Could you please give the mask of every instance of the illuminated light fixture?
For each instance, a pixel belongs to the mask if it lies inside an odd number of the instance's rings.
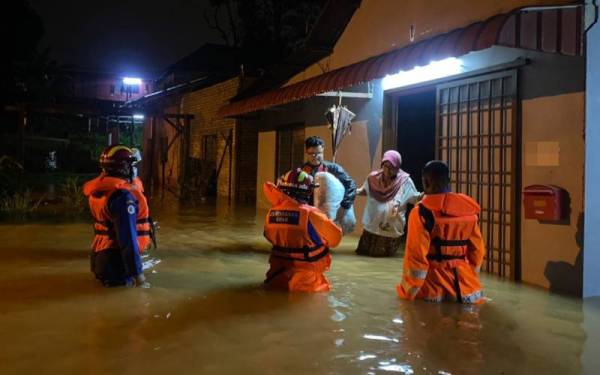
[[[124,77],[123,80],[123,84],[126,85],[141,85],[142,83],[142,82],[141,78]]]
[[[399,73],[385,76],[383,79],[382,85],[384,90],[407,86],[414,84],[433,80],[446,77],[464,72],[464,69],[461,60],[456,58],[448,58],[441,60],[432,62],[425,66],[418,66],[408,71],[400,71]]]
[[[134,114],[133,117],[134,120],[142,120],[144,119],[144,115],[142,114]]]

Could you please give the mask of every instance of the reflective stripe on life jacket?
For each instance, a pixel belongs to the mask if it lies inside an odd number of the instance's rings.
[[[132,184],[123,179],[101,175],[96,178],[87,182],[84,186],[84,194],[88,197],[90,209],[94,220],[94,230],[95,236],[92,245],[93,252],[97,252],[109,249],[118,249],[119,245],[116,240],[116,233],[108,208],[108,203],[111,195],[117,190],[127,190],[132,194],[138,205],[136,225],[137,233],[137,240],[140,253],[148,248],[151,242],[150,235],[151,227],[150,223],[149,210],[146,199],[143,193],[143,188],[140,180],[137,177]]]
[[[95,235],[108,236],[112,238],[116,238],[116,233],[113,226],[112,222],[108,221],[102,222],[95,221],[94,230]],[[137,237],[151,236],[151,229],[145,230],[146,226],[142,224],[150,224],[152,219],[153,218],[147,217],[149,218],[140,219],[136,220]]]
[[[301,261],[313,262],[318,260],[324,257],[329,253],[329,248],[322,246],[318,246],[311,248],[307,247],[301,248],[287,248],[278,246],[274,246],[272,249],[273,256],[281,258],[294,260]]]

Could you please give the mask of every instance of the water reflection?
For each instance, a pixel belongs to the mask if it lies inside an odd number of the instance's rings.
[[[597,301],[583,302],[489,277],[482,278],[491,301],[481,307],[399,301],[393,291],[402,270],[401,258],[377,259],[353,256],[356,240],[348,237],[334,254],[330,277],[334,289],[328,294],[290,294],[263,290],[262,281],[266,272],[269,246],[262,237],[262,215],[251,208],[221,207],[183,207],[167,204],[154,210],[161,223],[159,248],[144,259],[151,288],[142,290],[105,289],[97,285],[89,271],[87,250],[91,237],[91,226],[86,222],[0,224],[1,251],[0,276],[0,374],[29,373],[42,369],[50,373],[176,373],[222,374],[226,373],[297,374],[311,373],[342,374],[392,373],[439,374],[502,373],[510,374],[549,373],[599,373],[600,305]]]

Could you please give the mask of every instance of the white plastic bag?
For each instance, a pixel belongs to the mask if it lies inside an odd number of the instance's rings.
[[[353,205],[347,210],[341,207],[338,211],[336,220],[335,221],[342,229],[344,235],[351,233],[354,231],[356,224],[356,219]]]
[[[329,219],[333,220],[341,227],[344,234],[351,233],[356,225],[356,220],[353,206],[348,210],[341,208],[340,205],[343,199],[345,191],[344,187],[340,181],[333,175],[327,172],[318,172],[315,177],[315,181],[318,185],[314,193],[314,205],[327,215]]]

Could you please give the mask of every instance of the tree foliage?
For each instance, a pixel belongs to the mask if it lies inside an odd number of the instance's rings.
[[[241,48],[251,53],[262,57],[264,61],[272,61],[280,58],[291,52],[303,43],[326,1],[327,0],[210,0],[211,7],[205,12],[204,16],[207,23],[221,34],[224,43]]]
[[[40,44],[45,32],[42,19],[26,0],[10,0],[4,4],[0,13],[0,38],[5,54],[0,61],[0,104],[12,103],[22,100],[45,100],[57,95],[64,94],[67,86],[64,71],[56,62],[50,59],[48,49],[41,49]]]

